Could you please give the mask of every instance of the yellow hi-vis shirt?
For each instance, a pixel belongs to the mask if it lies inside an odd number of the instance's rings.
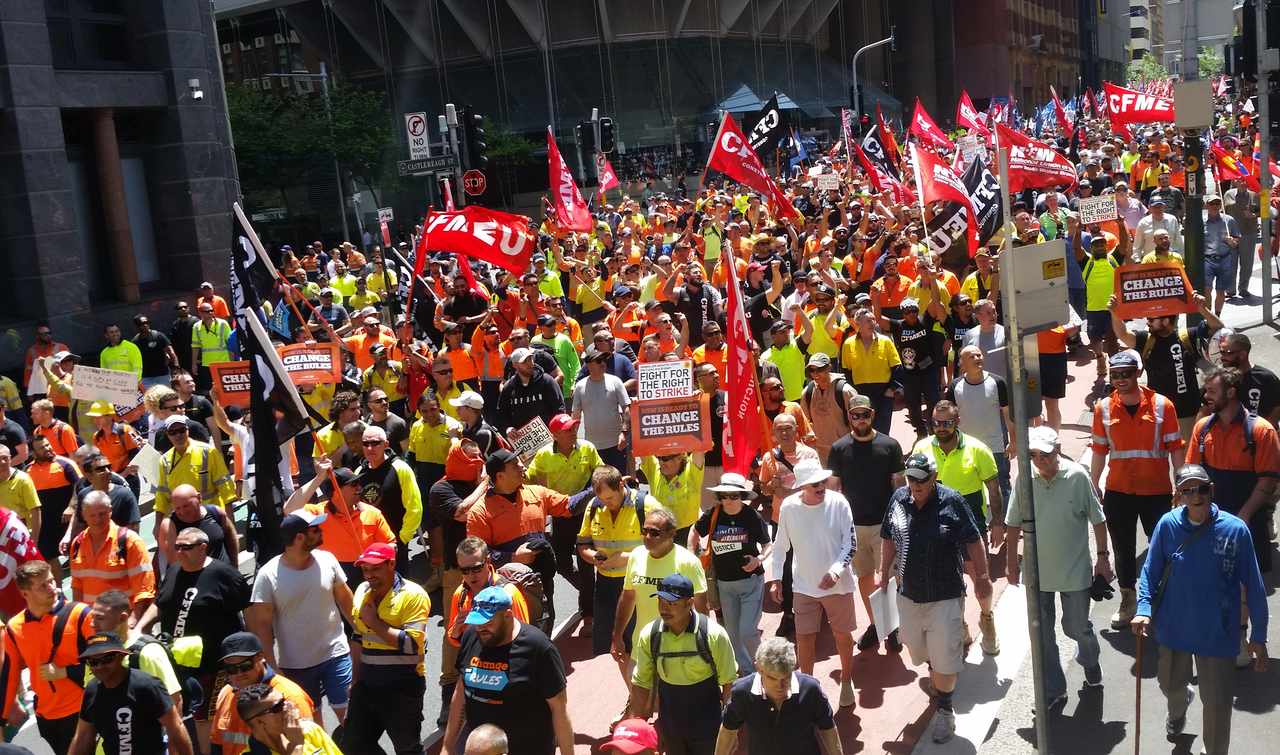
[[[429,596],[423,588],[415,583],[404,579],[397,574],[392,587],[377,605],[377,616],[390,627],[398,631],[398,641],[394,646],[388,644],[360,618],[361,608],[371,598],[369,585],[366,581],[356,589],[352,609],[356,634],[361,642],[359,675],[361,683],[369,687],[390,687],[423,678],[425,671],[425,634],[431,605]]]
[[[140,351],[136,345],[129,341],[123,341],[118,345],[114,347],[109,346],[104,348],[100,353],[100,368],[128,372],[133,372],[140,380],[142,369],[142,359]]]
[[[172,511],[171,492],[180,484],[190,484],[201,493],[203,503],[214,503],[228,510],[236,497],[234,480],[221,453],[210,444],[192,440],[188,444],[186,451],[180,454],[176,447],[168,451],[161,457],[159,473],[160,479],[155,492],[154,511],[166,515]]]

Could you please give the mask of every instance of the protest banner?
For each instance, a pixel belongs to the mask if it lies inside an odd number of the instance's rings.
[[[512,451],[526,463],[530,462],[539,450],[553,443],[553,437],[546,424],[541,417],[535,417],[529,423],[507,435],[507,440],[512,446]]]
[[[1113,220],[1118,217],[1118,210],[1114,195],[1097,197],[1081,198],[1079,205],[1079,214],[1081,223],[1085,225]]]
[[[130,460],[130,464],[137,467],[140,475],[151,485],[156,486],[160,484],[159,473],[161,455],[151,444],[143,444],[139,449],[137,454]]]
[[[248,361],[233,361],[211,364],[210,369],[214,386],[217,387],[219,403],[223,406],[234,405],[249,407],[251,397],[250,382],[250,365]]]
[[[637,401],[650,401],[689,397],[694,394],[692,375],[693,363],[689,360],[674,362],[641,363],[638,367],[638,384]]]
[[[817,191],[839,190],[840,186],[840,178],[838,174],[832,173],[826,173],[816,176],[815,181]]]
[[[1124,320],[1141,319],[1147,317],[1172,317],[1179,314],[1197,312],[1192,288],[1181,265],[1175,262],[1125,265],[1115,270],[1114,293],[1119,303],[1115,315]]]
[[[713,444],[710,423],[709,394],[701,394],[685,398],[665,399],[634,403],[630,406],[632,451],[635,457],[711,450]]]
[[[315,344],[294,344],[278,348],[277,351],[290,380],[295,385],[340,383],[342,378],[342,365],[340,347],[333,343]]]
[[[71,398],[88,401],[107,400],[114,404],[132,407],[137,403],[139,379],[134,372],[96,368],[80,365],[75,368]]]

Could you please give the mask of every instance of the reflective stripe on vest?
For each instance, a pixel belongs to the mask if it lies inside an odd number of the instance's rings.
[[[1163,449],[1163,444],[1180,437],[1180,433],[1161,435],[1166,403],[1164,396],[1160,394],[1153,394],[1153,402],[1156,415],[1152,449],[1132,450],[1117,450],[1111,436],[1110,410],[1111,398],[1105,399],[1099,403],[1103,424],[1106,430],[1106,438],[1102,439],[1094,434],[1093,439],[1100,443],[1105,442],[1111,449],[1110,456],[1112,460],[1121,459],[1141,458],[1160,459],[1168,457],[1168,452]]]
[[[229,326],[225,332],[222,327],[226,324],[216,320],[213,330],[209,330],[202,323],[196,327],[196,342],[201,351],[201,361],[205,361],[206,357],[220,361],[230,361],[230,354],[228,346]],[[206,338],[217,339],[206,346]],[[216,342],[216,347],[209,347]]]

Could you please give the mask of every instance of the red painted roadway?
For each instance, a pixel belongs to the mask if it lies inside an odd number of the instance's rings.
[[[899,654],[886,652],[883,641],[874,650],[854,652],[854,678],[857,697],[856,707],[840,709],[835,715],[845,753],[911,753],[934,713],[931,702],[917,682],[926,669],[912,665],[906,650]],[[589,638],[578,637],[576,630],[558,642],[568,677],[569,708],[575,732],[576,754],[600,753],[599,745],[608,739],[608,724],[625,705],[628,693],[617,667],[609,656],[592,657]],[[1076,426],[1094,384],[1096,370],[1088,350],[1079,350],[1071,365],[1071,382],[1061,403],[1063,419],[1061,438],[1064,454],[1079,460],[1089,437],[1089,426]],[[818,641],[815,673],[833,705],[838,698],[839,662],[832,636],[826,623]],[[1004,547],[991,554],[990,567],[996,601],[1006,585]],[[914,440],[914,433],[901,409],[895,414],[892,434],[907,451]],[[781,618],[778,605],[766,597],[762,625],[765,636],[772,636]],[[966,600],[966,616],[976,643],[979,639],[977,601]],[[859,627],[865,627],[870,621],[860,600],[856,601]],[[745,736],[740,737],[740,751],[745,753]],[[959,684],[965,683],[962,671]]]

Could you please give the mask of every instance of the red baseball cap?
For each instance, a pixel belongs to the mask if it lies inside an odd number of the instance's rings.
[[[365,564],[373,565],[396,560],[396,549],[392,544],[378,542],[370,545],[363,551],[360,557],[355,560],[354,564],[358,566]]]
[[[554,416],[548,426],[549,431],[554,433],[575,428],[579,425],[581,421],[573,419],[569,414],[562,413]]]
[[[617,724],[613,732],[613,738],[600,746],[602,750],[612,747],[628,755],[635,755],[645,750],[652,750],[656,751],[658,744],[657,734],[653,726],[643,719],[634,718],[624,720]]]

